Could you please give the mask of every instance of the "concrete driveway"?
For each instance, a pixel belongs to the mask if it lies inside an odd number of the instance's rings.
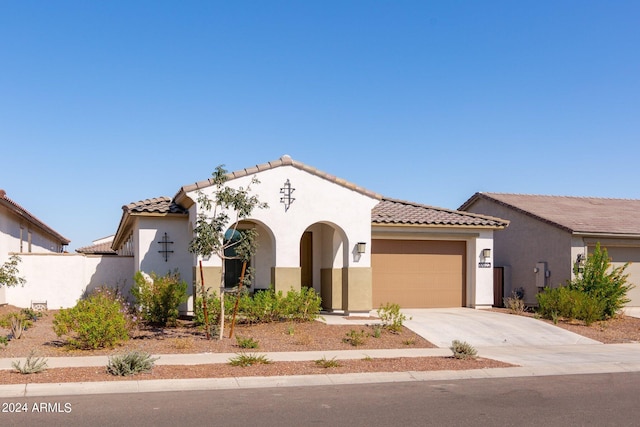
[[[533,318],[470,308],[449,308],[445,309],[402,309],[403,313],[413,318],[403,324],[438,347],[449,347],[453,340],[465,341],[476,347],[501,346],[532,346],[586,344],[601,344],[597,341],[589,339]]]

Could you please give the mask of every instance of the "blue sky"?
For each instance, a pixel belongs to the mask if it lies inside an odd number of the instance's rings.
[[[218,164],[234,170],[277,159],[284,154],[389,197],[454,209],[478,191],[632,198],[640,198],[638,163],[640,150],[640,4],[636,1],[320,1],[130,1],[99,2],[73,1],[0,2],[0,186],[13,199],[70,240],[72,250],[115,232],[125,203],[162,195],[173,196],[180,186],[207,178]]]

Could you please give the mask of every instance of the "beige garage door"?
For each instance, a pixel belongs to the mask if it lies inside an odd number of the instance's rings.
[[[429,308],[465,306],[466,271],[465,266],[466,241],[426,241],[373,239],[372,243],[373,299],[373,307],[377,308],[381,305],[389,302],[398,304],[403,308]]]

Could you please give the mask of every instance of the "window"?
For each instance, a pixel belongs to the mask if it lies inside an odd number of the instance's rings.
[[[224,253],[225,257],[224,264],[225,262],[225,277],[224,281],[226,289],[233,288],[239,285],[242,272],[243,261],[233,257],[237,257],[235,247],[233,244],[232,246],[226,248]],[[242,230],[234,230],[230,229],[225,234],[225,244],[230,243],[239,243],[242,239]],[[247,268],[249,268],[249,263],[247,263]]]

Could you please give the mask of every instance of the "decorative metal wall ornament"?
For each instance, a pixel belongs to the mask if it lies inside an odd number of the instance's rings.
[[[161,241],[157,242],[161,245],[162,249],[158,252],[162,254],[166,263],[168,260],[169,253],[173,253],[174,251],[173,250],[169,250],[169,245],[171,245],[175,242],[168,240],[168,236],[166,232],[165,232],[163,236]]]
[[[285,212],[289,210],[290,205],[296,200],[292,196],[292,194],[295,190],[295,188],[292,188],[289,179],[287,179],[284,185],[280,190],[280,194],[284,195],[280,198],[280,202],[284,204],[285,208]]]

